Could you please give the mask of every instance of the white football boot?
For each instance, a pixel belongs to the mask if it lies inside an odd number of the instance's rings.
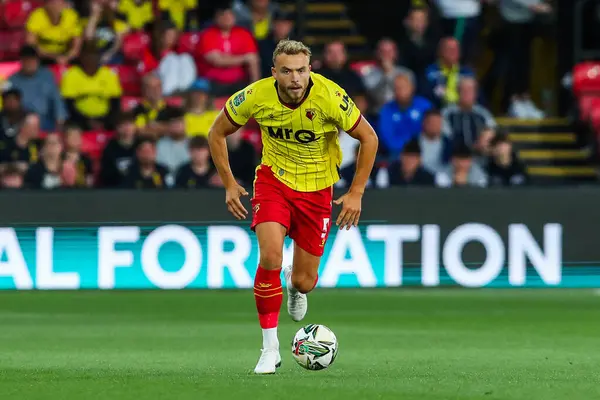
[[[281,367],[281,357],[279,351],[276,349],[263,349],[259,360],[254,370],[254,374],[274,374],[277,368]]]
[[[289,314],[293,320],[297,322],[302,320],[305,316],[307,312],[308,304],[307,299],[307,295],[299,292],[293,286],[291,281],[292,271],[292,267],[291,265],[284,268],[284,275],[286,282],[288,296],[287,299],[287,309]]]

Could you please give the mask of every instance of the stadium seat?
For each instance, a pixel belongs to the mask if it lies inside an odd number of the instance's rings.
[[[213,100],[213,105],[215,109],[222,109],[225,105],[228,99],[228,97],[218,97]]]
[[[112,133],[106,132],[100,132],[92,131],[90,132],[84,132],[82,136],[82,152],[87,154],[92,160],[99,160],[100,157],[105,146],[112,136]]]
[[[179,38],[177,49],[177,53],[188,53],[194,56],[195,52],[198,41],[199,35],[198,33],[183,33]]]
[[[150,43],[150,38],[148,34],[141,32],[135,32],[126,35],[123,39],[123,53],[125,58],[128,63],[135,64],[141,60],[143,56],[144,51]]]
[[[578,97],[585,93],[600,92],[600,64],[595,62],[583,62],[575,66],[573,72],[573,92]]]
[[[174,96],[172,97],[167,97],[165,100],[168,105],[174,107],[182,107],[184,104],[184,100],[182,97]]]
[[[20,50],[25,41],[25,31],[21,30],[17,30],[13,31],[0,31],[0,60],[5,61],[10,61],[18,59]]]
[[[5,29],[22,29],[25,25],[30,13],[41,5],[39,2],[24,0],[8,0],[0,5],[0,28]]]
[[[50,65],[49,68],[50,70],[53,74],[55,78],[57,85],[61,86],[60,85],[63,76],[69,67],[69,66],[54,65]]]
[[[371,60],[366,60],[368,61],[360,61],[354,62],[350,64],[351,69],[355,71],[357,73],[362,76],[366,75],[369,71],[369,69],[374,67],[376,64],[376,62]]]
[[[9,77],[18,71],[21,67],[21,65],[19,61],[12,61],[10,62],[0,62],[0,81],[8,79]]]
[[[119,76],[124,96],[141,96],[141,77],[135,66],[121,65],[114,65],[110,68]]]
[[[130,111],[132,110],[140,103],[142,99],[138,97],[127,96],[123,96],[121,99],[121,109],[124,111]]]

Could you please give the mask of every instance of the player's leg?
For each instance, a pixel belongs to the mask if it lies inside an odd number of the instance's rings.
[[[278,319],[283,298],[281,279],[282,254],[285,236],[290,223],[290,211],[283,194],[278,187],[278,182],[272,182],[275,178],[260,169],[257,174],[252,202],[253,208],[253,218],[252,227],[257,235],[260,257],[254,283],[254,296],[263,338],[263,343],[261,356],[255,368],[255,373],[264,374],[274,373],[281,362],[277,332]]]
[[[308,308],[307,293],[313,290],[317,283],[319,265],[330,230],[331,220],[332,192],[330,188],[318,192],[304,193],[294,200],[289,236],[295,241],[293,265],[284,269],[288,294],[287,308],[290,315],[294,321],[300,321],[305,317]]]

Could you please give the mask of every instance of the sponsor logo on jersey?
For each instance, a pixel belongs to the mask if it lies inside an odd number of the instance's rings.
[[[235,108],[231,99],[230,98],[229,103],[230,109],[233,114],[237,116],[238,115],[236,110],[235,109]]]
[[[245,93],[246,92],[242,91],[233,99],[233,104],[237,107],[239,107],[245,100]]]
[[[309,120],[313,121],[316,115],[316,113],[314,109],[306,109],[306,116]]]
[[[314,132],[307,130],[299,130],[294,132],[293,129],[283,128],[279,128],[275,129],[271,127],[268,127],[268,132],[269,136],[275,139],[295,140],[300,143],[305,144],[315,141],[317,138]]]

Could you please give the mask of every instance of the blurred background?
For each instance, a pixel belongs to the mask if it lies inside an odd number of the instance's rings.
[[[188,189],[220,187],[205,140],[208,130],[227,97],[254,80],[270,75],[271,55],[277,40],[289,37],[305,41],[313,49],[312,69],[339,83],[348,91],[380,136],[381,151],[369,186],[375,188],[394,186],[503,186],[596,184],[598,176],[598,130],[600,126],[600,68],[594,61],[599,51],[596,29],[600,11],[597,1],[487,0],[404,0],[366,5],[359,1],[221,0],[101,0],[65,1],[0,0],[0,86],[2,90],[0,121],[0,186],[5,189],[175,188]],[[261,141],[259,128],[252,122],[230,138],[234,174],[244,184],[251,185],[253,168],[260,161]],[[357,145],[345,132],[339,132],[343,155],[341,188],[351,182]]]

